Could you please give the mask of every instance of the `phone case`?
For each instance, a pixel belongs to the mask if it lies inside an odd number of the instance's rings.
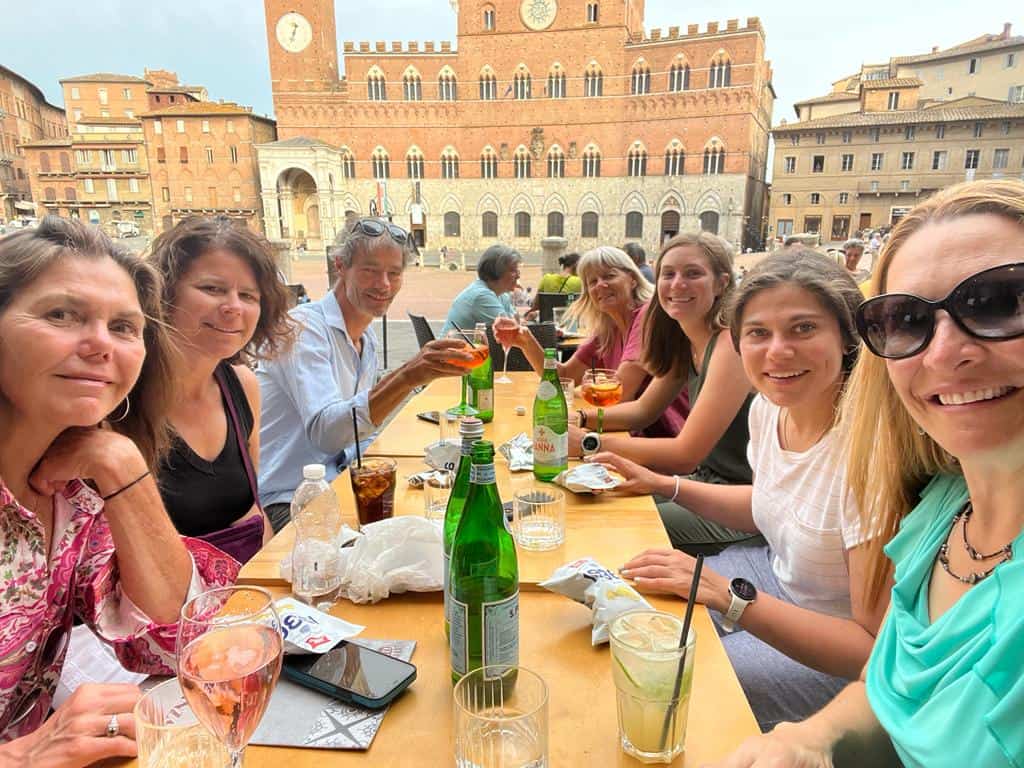
[[[408,665],[412,668],[409,676],[403,680],[384,696],[378,699],[368,698],[345,689],[331,684],[293,668],[286,664],[282,664],[282,674],[294,682],[317,690],[341,701],[350,703],[370,709],[381,709],[387,706],[417,678],[417,671],[414,665]]]

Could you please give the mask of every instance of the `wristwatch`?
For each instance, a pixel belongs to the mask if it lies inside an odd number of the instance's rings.
[[[601,439],[599,434],[595,432],[587,432],[581,440],[581,451],[584,456],[589,456],[598,453],[601,449]]]
[[[730,583],[729,590],[731,601],[721,623],[722,628],[727,632],[733,632],[747,606],[756,601],[757,595],[757,590],[751,582],[742,578],[734,578]]]

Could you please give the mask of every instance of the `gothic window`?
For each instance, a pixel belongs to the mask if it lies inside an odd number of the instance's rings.
[[[441,164],[442,178],[447,179],[458,179],[460,174],[459,162],[459,158],[455,150],[449,147],[444,150],[441,159]]]
[[[407,165],[407,175],[409,179],[420,180],[424,178],[424,159],[422,154],[418,149],[414,148],[409,150],[406,157]]]
[[[531,157],[524,147],[520,147],[516,152],[514,159],[515,178],[522,179],[531,178]]]
[[[404,100],[409,101],[418,101],[422,100],[422,83],[420,75],[414,71],[410,70],[403,77],[403,90]]]
[[[447,71],[441,74],[438,81],[439,95],[439,99],[443,101],[453,101],[457,100],[457,82],[454,73]]]
[[[370,72],[367,77],[368,99],[374,101],[382,101],[387,99],[386,92],[386,83],[384,75],[382,71],[375,67]]]
[[[565,158],[564,154],[560,148],[556,146],[549,151],[547,159],[547,176],[550,178],[563,178],[565,175]]]
[[[584,151],[583,158],[583,176],[586,178],[598,178],[601,174],[601,155],[599,150],[595,147],[590,146]]]
[[[526,70],[521,70],[516,72],[513,83],[513,95],[515,99],[520,100],[531,99],[531,76]]]
[[[529,213],[525,212],[517,212],[514,219],[515,225],[515,237],[530,237],[531,231],[531,218]]]
[[[603,74],[599,66],[592,62],[584,72],[584,96],[589,97],[599,97],[603,95]]]
[[[497,81],[493,71],[486,67],[482,72],[479,79],[480,100],[497,100]]]
[[[690,84],[690,65],[680,62],[672,64],[669,71],[669,91],[678,92],[689,90]]]
[[[650,69],[646,63],[641,61],[634,65],[631,78],[631,94],[638,95],[650,93],[651,74]]]
[[[647,175],[647,163],[648,155],[645,149],[641,147],[632,147],[628,153],[628,176],[633,177],[642,177]]]
[[[387,152],[382,148],[378,147],[374,152],[372,162],[373,178],[380,180],[390,178],[390,161]]]
[[[664,176],[679,176],[684,175],[685,157],[685,153],[681,146],[673,144],[666,150],[665,157],[665,165]]]
[[[493,179],[498,177],[498,159],[492,147],[487,146],[483,151],[480,158],[481,168],[481,178],[488,179]]]

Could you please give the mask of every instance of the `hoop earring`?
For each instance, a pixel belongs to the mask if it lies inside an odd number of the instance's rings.
[[[925,436],[926,432],[923,427],[919,426],[918,425],[917,430],[917,431],[920,436]]]
[[[126,418],[130,411],[130,403],[129,398],[126,394],[124,401],[124,413],[120,417],[116,418],[107,418],[108,423],[117,423],[122,421]]]

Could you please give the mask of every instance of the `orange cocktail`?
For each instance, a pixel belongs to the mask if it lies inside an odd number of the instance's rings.
[[[622,384],[615,371],[604,369],[593,369],[585,372],[583,378],[581,386],[581,395],[585,401],[596,407],[605,408],[617,404],[621,401],[623,393]]]
[[[461,351],[469,352],[473,357],[469,360],[458,358],[448,359],[449,363],[458,367],[473,369],[483,364],[489,357],[489,347],[485,344],[474,344],[465,346]]]

